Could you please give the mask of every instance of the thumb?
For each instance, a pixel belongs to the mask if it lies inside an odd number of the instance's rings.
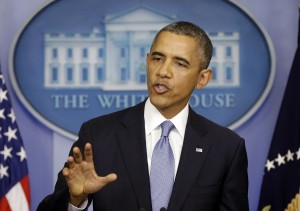
[[[102,177],[102,181],[104,184],[105,185],[109,184],[109,183],[113,182],[117,179],[117,175],[114,173],[112,173],[104,177]]]

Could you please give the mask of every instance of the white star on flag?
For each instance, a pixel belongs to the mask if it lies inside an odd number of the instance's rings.
[[[21,147],[20,152],[15,153],[20,157],[20,161],[22,162],[26,157],[26,152],[23,147]]]
[[[7,90],[3,91],[3,89],[0,89],[0,102],[1,104],[3,100],[8,100],[7,97]]]
[[[300,160],[300,146],[297,152],[296,151],[297,155],[297,160]]]
[[[14,109],[11,109],[9,114],[7,116],[11,118],[12,123],[14,123],[16,119],[15,114],[13,110]]]
[[[271,169],[275,169],[274,162],[274,161],[267,160],[266,167],[269,172]]]
[[[12,158],[12,153],[11,155],[12,148],[7,148],[6,144],[4,147],[4,150],[2,151],[0,151],[0,154],[4,155],[4,159],[5,161],[8,157]]]
[[[5,109],[1,109],[0,112],[0,118],[1,118],[5,120],[5,114],[4,116]]]
[[[9,177],[8,172],[7,174],[8,166],[3,166],[1,163],[0,165],[0,178],[1,180],[4,176]]]
[[[287,161],[293,161],[294,160],[293,155],[294,157],[294,153],[292,153],[289,149],[288,152],[286,155]]]
[[[13,139],[17,140],[17,136],[16,135],[17,129],[12,129],[9,125],[8,130],[7,132],[4,132],[4,135],[8,137],[8,141],[10,142],[12,138]]]
[[[278,164],[279,167],[281,164],[285,164],[285,158],[284,160],[285,157],[280,155],[279,153],[276,159],[275,159]]]

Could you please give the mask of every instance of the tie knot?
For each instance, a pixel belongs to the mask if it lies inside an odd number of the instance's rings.
[[[168,137],[168,136],[170,132],[174,127],[173,123],[171,121],[167,120],[168,121],[164,121],[161,125],[162,131],[162,135],[160,136]]]

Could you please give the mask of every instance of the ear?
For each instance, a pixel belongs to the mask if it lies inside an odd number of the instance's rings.
[[[212,71],[209,69],[204,69],[200,71],[199,74],[197,83],[196,88],[199,90],[203,87],[207,85],[212,78]]]

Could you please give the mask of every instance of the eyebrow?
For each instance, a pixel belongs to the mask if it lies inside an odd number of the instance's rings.
[[[152,56],[156,56],[155,55],[166,57],[165,56],[163,53],[154,51],[154,52],[151,53]]]
[[[180,57],[175,57],[177,61],[178,60],[181,61],[187,64],[188,65],[190,65],[190,63],[187,59]]]
[[[176,56],[175,59],[183,62],[189,65],[190,65],[190,62],[186,59],[182,57]],[[157,55],[160,56],[165,57],[165,55],[164,54],[160,52],[155,51],[150,54],[153,56]]]

